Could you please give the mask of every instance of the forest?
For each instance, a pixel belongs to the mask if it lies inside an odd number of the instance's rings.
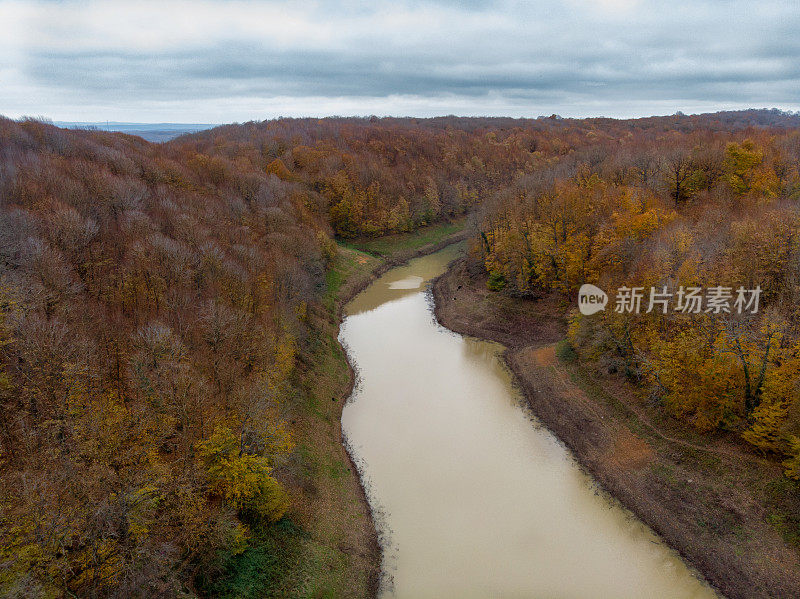
[[[511,186],[494,195],[480,206],[479,239],[472,249],[487,271],[489,288],[528,297],[552,290],[574,298],[582,283],[593,283],[608,291],[639,288],[674,298],[689,289],[723,288],[730,297],[723,310],[704,306],[695,311],[668,311],[662,303],[646,311],[647,296],[640,311],[608,309],[598,316],[582,316],[576,309],[570,317],[569,341],[586,358],[597,361],[607,372],[620,373],[646,389],[650,400],[701,432],[717,430],[735,431],[757,451],[784,455],[787,476],[800,477],[800,338],[798,334],[800,195],[800,136],[797,131],[753,130],[733,134],[702,130],[681,134],[673,132],[653,138],[618,140],[613,151],[590,150],[587,156],[568,156],[517,178]],[[738,290],[759,290],[758,304],[747,310],[734,310]]]
[[[201,577],[213,577],[227,558],[247,551],[258,531],[288,518],[298,491],[285,482],[297,467],[298,432],[294,428],[321,323],[334,318],[324,298],[340,244],[415,230],[469,215],[469,258],[495,292],[532,299],[556,292],[572,302],[584,282],[604,288],[746,287],[762,289],[758,313],[619,313],[610,309],[594,317],[571,313],[568,340],[582,357],[628,379],[664,411],[704,434],[732,431],[757,452],[777,456],[789,477],[800,478],[800,257],[800,116],[773,110],[637,119],[374,118],[283,119],[222,126],[157,145],[122,133],[61,129],[41,120],[0,120],[0,594],[10,597],[109,597],[204,596]]]

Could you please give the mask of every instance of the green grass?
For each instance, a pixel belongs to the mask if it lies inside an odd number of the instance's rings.
[[[347,476],[350,472],[348,467],[341,460],[335,459],[327,466],[327,475],[331,478],[335,480],[340,479]]]
[[[672,485],[678,485],[678,479],[675,474],[675,469],[673,466],[659,463],[653,463],[651,466],[651,471],[657,476],[665,480]]]
[[[800,546],[800,496],[800,483],[783,476],[772,480],[765,485],[765,492],[769,511],[766,520],[779,531],[785,540],[792,545]]]
[[[556,344],[555,351],[557,357],[562,363],[571,364],[577,361],[578,356],[570,343],[566,340],[562,340]]]
[[[348,556],[315,540],[304,530],[296,525],[287,517],[260,532],[251,539],[250,548],[238,555],[220,555],[218,570],[200,574],[197,580],[198,588],[202,595],[219,599],[234,599],[289,598],[304,599],[333,598],[340,597],[344,589],[338,574],[347,567]]]
[[[343,242],[342,245],[377,257],[387,257],[400,251],[412,251],[429,244],[435,244],[464,229],[466,220],[464,217],[451,222],[426,226],[413,232],[368,239]]]
[[[598,380],[576,359],[569,359],[573,357],[570,351],[575,352],[571,348],[568,350],[562,346],[559,354],[559,347],[556,348],[556,355],[565,366],[569,379],[575,384],[589,397],[599,403],[607,405],[612,408],[617,416],[623,417],[628,424],[639,421],[636,417],[630,418],[631,414],[626,405],[604,389]],[[559,343],[566,343],[565,340]]]
[[[307,540],[308,535],[288,519],[284,518],[273,526],[263,529],[251,541],[251,547],[239,555],[220,554],[220,571],[208,573],[209,579],[202,573],[198,579],[198,585],[203,595],[224,599],[243,599],[281,596],[285,574],[291,571],[297,560],[299,546]],[[274,594],[264,589],[275,589]]]
[[[301,473],[305,476],[311,478],[316,477],[319,470],[319,461],[312,448],[310,448],[305,442],[297,445],[296,450],[301,466]]]
[[[322,299],[325,306],[330,311],[334,310],[342,285],[352,276],[359,271],[370,272],[380,261],[376,257],[352,247],[340,244],[338,254],[332,266],[326,274],[325,289]]]

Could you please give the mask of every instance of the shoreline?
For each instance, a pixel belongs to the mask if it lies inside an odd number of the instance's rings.
[[[346,446],[341,424],[342,411],[356,383],[356,373],[339,338],[344,306],[359,293],[385,272],[414,258],[428,254],[465,239],[463,220],[437,224],[412,232],[379,239],[364,239],[337,244],[336,256],[326,272],[324,287],[318,301],[308,305],[307,317],[310,333],[297,357],[296,370],[299,392],[287,407],[286,419],[296,440],[295,448],[286,464],[275,469],[275,475],[286,487],[293,500],[286,517],[294,526],[291,533],[277,533],[269,542],[278,546],[281,562],[274,575],[260,584],[268,596],[339,597],[346,599],[360,599],[377,596],[382,578],[383,554],[373,513],[358,468]]]
[[[533,414],[564,443],[596,483],[653,530],[721,595],[733,599],[800,596],[800,561],[797,550],[788,546],[773,527],[766,522],[756,489],[760,479],[783,476],[780,467],[770,460],[754,459],[729,442],[719,439],[709,451],[693,445],[680,429],[670,424],[655,427],[627,404],[637,400],[618,380],[607,381],[578,364],[567,364],[556,355],[556,343],[565,338],[564,305],[561,299],[551,295],[534,301],[512,298],[487,291],[480,276],[469,273],[463,257],[431,283],[436,321],[456,333],[501,343],[505,347],[503,358]]]
[[[334,311],[335,339],[339,349],[344,356],[348,371],[348,384],[336,399],[335,421],[336,425],[336,441],[343,451],[346,457],[348,469],[353,474],[358,487],[359,501],[364,512],[368,515],[371,531],[367,549],[372,564],[375,569],[369,576],[368,596],[374,598],[378,596],[383,573],[383,551],[376,524],[376,516],[371,505],[358,467],[354,460],[342,430],[341,418],[344,407],[352,395],[357,379],[357,374],[346,350],[339,341],[340,326],[343,321],[343,310],[347,304],[376,280],[391,269],[401,266],[416,258],[431,254],[466,239],[466,233],[462,230],[437,242],[424,245],[415,249],[399,251],[381,259],[377,265],[366,273],[362,272],[346,280],[337,294]]]

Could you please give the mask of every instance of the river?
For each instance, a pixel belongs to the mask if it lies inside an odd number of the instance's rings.
[[[654,533],[603,491],[582,471],[568,450],[529,413],[511,382],[511,375],[502,363],[499,345],[460,336],[436,324],[426,283],[442,272],[461,247],[452,246],[388,272],[346,306],[340,338],[357,370],[359,381],[342,415],[342,425],[352,455],[363,477],[382,541],[385,568],[380,597],[405,599],[444,598],[619,599],[632,598],[698,599],[717,597]]]

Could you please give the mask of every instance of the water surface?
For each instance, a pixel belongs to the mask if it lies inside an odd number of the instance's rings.
[[[413,599],[432,598],[670,598],[710,598],[716,595],[650,530],[597,487],[580,469],[568,450],[526,411],[499,356],[499,345],[456,335],[435,323],[426,283],[441,272],[460,248],[454,246],[386,273],[348,305],[340,336],[359,372],[359,383],[342,416],[343,429],[368,487],[369,500],[377,512],[384,548],[385,579],[381,596]]]

